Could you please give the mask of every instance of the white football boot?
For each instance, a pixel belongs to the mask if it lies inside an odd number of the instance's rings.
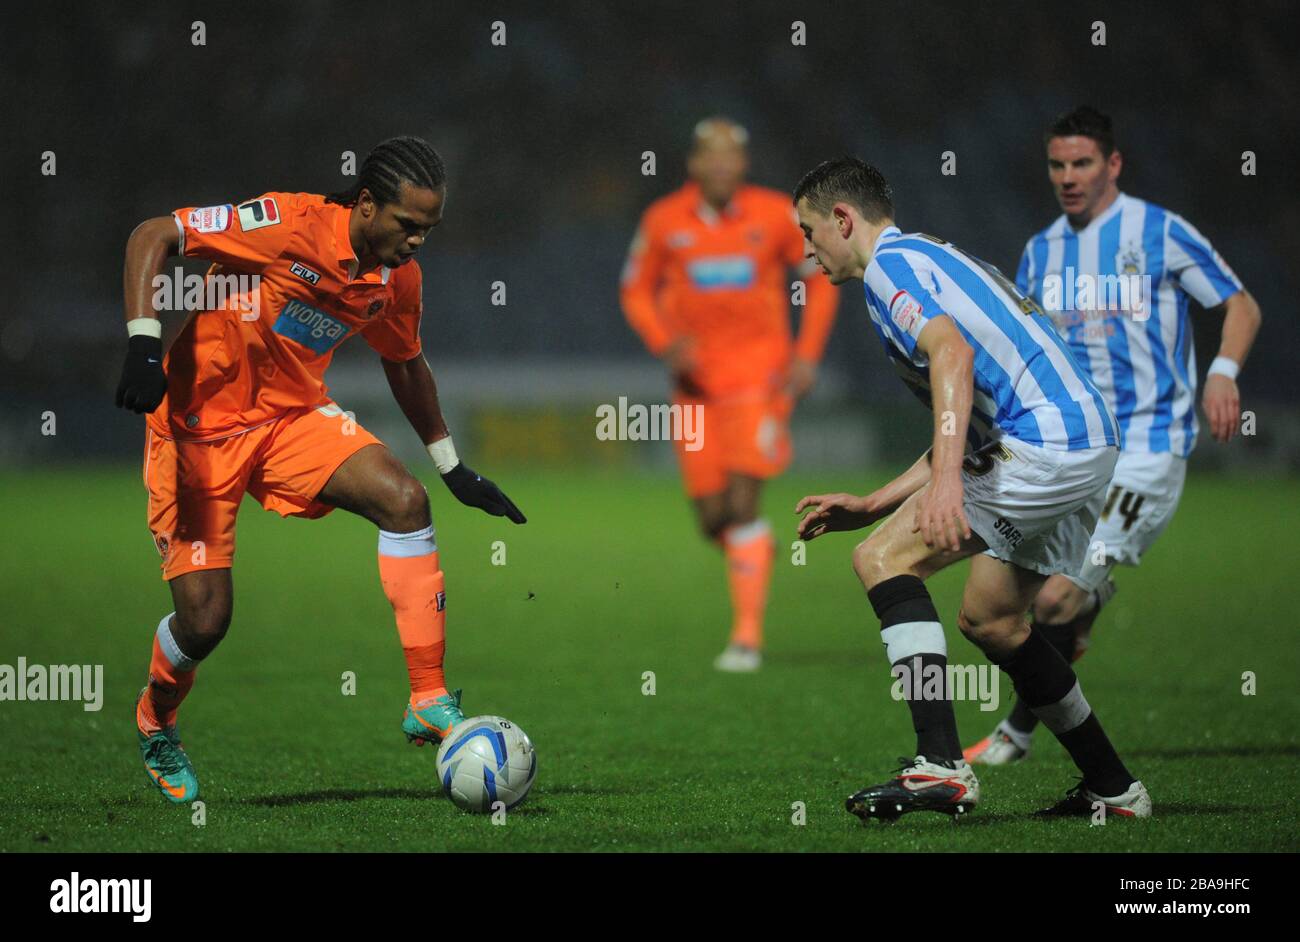
[[[963,751],[963,756],[968,763],[995,766],[1007,765],[1027,758],[1029,754],[1029,742],[1032,734],[1026,734],[1011,728],[1003,720],[991,734]]]
[[[1116,816],[1126,818],[1146,818],[1151,816],[1153,807],[1149,794],[1141,782],[1136,780],[1124,793],[1112,797],[1102,796],[1085,787],[1081,780],[1061,801],[1050,807],[1036,812],[1036,816],[1049,817],[1065,816],[1078,817],[1093,816],[1099,809],[1097,803],[1104,805],[1106,816]]]
[[[919,755],[912,759],[900,759],[902,766],[895,777],[883,783],[865,788],[851,795],[846,801],[846,810],[865,821],[872,818],[891,821],[909,812],[926,810],[937,811],[954,816],[962,815],[977,807],[980,796],[979,783],[972,768],[967,762],[961,761],[957,769],[931,762]]]
[[[725,672],[740,673],[754,672],[760,669],[762,660],[761,652],[757,649],[733,643],[727,646],[724,650],[714,661],[713,665],[715,669]]]

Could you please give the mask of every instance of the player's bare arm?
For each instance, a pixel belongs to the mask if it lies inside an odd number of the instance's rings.
[[[815,262],[806,259],[794,270],[806,287],[806,298],[799,325],[799,334],[789,369],[785,392],[795,402],[801,400],[815,385],[818,375],[818,365],[834,322],[838,298],[834,287],[822,276]]]
[[[128,351],[116,395],[116,405],[138,413],[153,413],[166,394],[167,382],[162,365],[161,325],[153,306],[154,282],[168,258],[179,252],[179,232],[170,216],[152,218],[139,225],[128,238],[123,276],[125,317],[129,333]]]
[[[396,361],[385,358],[381,360],[387,381],[397,404],[423,443],[427,446],[447,437],[449,432],[441,411],[435,380],[425,357],[421,354],[406,361]]]
[[[808,511],[798,524],[798,534],[801,539],[810,540],[829,532],[856,530],[872,525],[892,513],[913,494],[923,488],[930,479],[929,450],[904,472],[887,484],[866,496],[857,496],[844,493],[806,496],[799,501],[795,509],[796,514]]]
[[[526,517],[496,484],[472,471],[457,457],[440,407],[436,385],[431,369],[422,354],[405,361],[382,360],[384,371],[395,401],[433,457],[444,482],[458,500],[495,516],[504,516],[516,524],[526,523]]]
[[[930,459],[931,480],[918,502],[914,530],[919,530],[927,546],[956,551],[960,549],[963,539],[969,540],[971,533],[962,505],[963,497],[961,470],[973,398],[973,373],[974,351],[948,316],[938,316],[929,321],[918,337],[917,347],[929,357],[931,387],[934,416],[934,440]]]
[[[156,318],[152,300],[155,291],[154,280],[161,272],[167,259],[179,253],[179,232],[172,216],[159,216],[142,222],[131,234],[127,243],[123,279],[126,321],[142,317]]]
[[[1258,304],[1248,291],[1242,290],[1229,297],[1223,304],[1224,316],[1220,348],[1207,376],[1203,393],[1202,403],[1214,437],[1219,442],[1229,442],[1236,432],[1240,419],[1240,396],[1235,377],[1236,371],[1243,365],[1250,351],[1261,324],[1262,316]]]
[[[675,388],[688,395],[701,395],[703,391],[696,380],[695,375],[698,365],[696,354],[696,343],[693,338],[683,336],[675,339],[664,349],[660,357],[667,369]]]

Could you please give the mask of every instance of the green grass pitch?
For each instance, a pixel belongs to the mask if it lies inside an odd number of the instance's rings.
[[[1192,476],[1179,514],[1140,570],[1121,570],[1119,593],[1096,627],[1092,652],[1078,664],[1085,691],[1129,764],[1153,793],[1157,816],[1146,822],[1039,822],[1027,817],[1074,783],[1066,753],[1041,729],[1029,762],[981,772],[984,804],[965,821],[924,814],[865,828],[841,807],[846,793],[885,776],[913,744],[907,710],[893,699],[877,624],[849,566],[852,535],[833,535],[808,545],[806,566],[792,566],[793,503],[805,492],[873,487],[883,476],[790,476],[769,487],[765,503],[780,538],[764,670],[756,676],[718,676],[709,664],[727,636],[728,608],[721,559],[697,535],[675,478],[545,474],[487,468],[531,518],[521,529],[456,504],[428,474],[448,590],[449,680],[464,688],[467,712],[504,714],[529,731],[539,752],[539,777],[529,799],[502,824],[460,812],[439,793],[431,751],[408,746],[397,728],[406,693],[404,665],[388,606],[377,581],[373,527],[340,511],[321,521],[283,520],[246,502],[240,519],[234,623],[181,712],[181,728],[203,784],[207,823],[195,826],[190,809],[168,805],[148,784],[136,751],[131,706],[144,679],[152,631],[170,604],[144,524],[144,494],[135,469],[0,474],[8,536],[0,545],[0,664],[104,664],[104,709],[86,713],[78,703],[0,702],[0,851],[330,850],[1225,851],[1298,849],[1300,810],[1293,791],[1300,771],[1300,657],[1293,507],[1300,506],[1300,483]],[[954,627],[964,565],[931,581],[954,663],[984,663]],[[994,713],[957,705],[964,741],[986,734],[1006,705]],[[506,543],[506,566],[491,565],[495,540]],[[357,674],[356,696],[341,694],[345,671]],[[1256,695],[1241,692],[1245,670],[1257,677]],[[805,803],[806,825],[791,823],[795,802]],[[646,671],[654,671],[656,695],[642,695]]]

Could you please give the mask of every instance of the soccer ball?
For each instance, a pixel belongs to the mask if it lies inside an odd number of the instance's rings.
[[[464,810],[475,812],[491,812],[499,801],[508,809],[518,805],[526,796],[536,776],[537,758],[531,741],[525,732],[503,717],[486,715],[468,718],[457,724],[440,746],[436,760],[437,773],[444,789],[453,802]]]

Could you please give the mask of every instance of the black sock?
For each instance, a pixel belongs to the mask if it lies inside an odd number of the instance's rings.
[[[1084,698],[1073,670],[1038,629],[1031,629],[1028,639],[1000,665],[1012,680],[1018,695],[1054,733],[1083,773],[1085,785],[1094,792],[1107,797],[1123,793],[1135,780],[1119,758],[1103,729]]]
[[[1076,638],[1076,623],[1082,619],[1076,619],[1066,623],[1052,625],[1035,622],[1031,629],[1035,631],[1041,631],[1045,638],[1067,663],[1073,660]],[[1007,723],[1019,732],[1030,733],[1035,729],[1039,721],[1024,699],[1018,696],[1011,712],[1007,718]]]
[[[1101,796],[1112,797],[1126,792],[1135,780],[1118,756],[1095,714],[1090,711],[1087,719],[1077,727],[1061,734],[1057,737],[1080,769],[1084,771],[1085,786]]]
[[[946,675],[947,660],[942,629],[932,599],[921,580],[913,576],[897,576],[868,590],[868,598],[881,622],[882,638],[885,642],[891,663],[891,672],[897,679],[900,669],[908,674],[903,687],[917,739],[916,753],[931,761],[953,766],[962,756]],[[938,688],[934,683],[926,685],[925,680],[941,677]],[[895,633],[889,630],[901,626],[908,626]]]

